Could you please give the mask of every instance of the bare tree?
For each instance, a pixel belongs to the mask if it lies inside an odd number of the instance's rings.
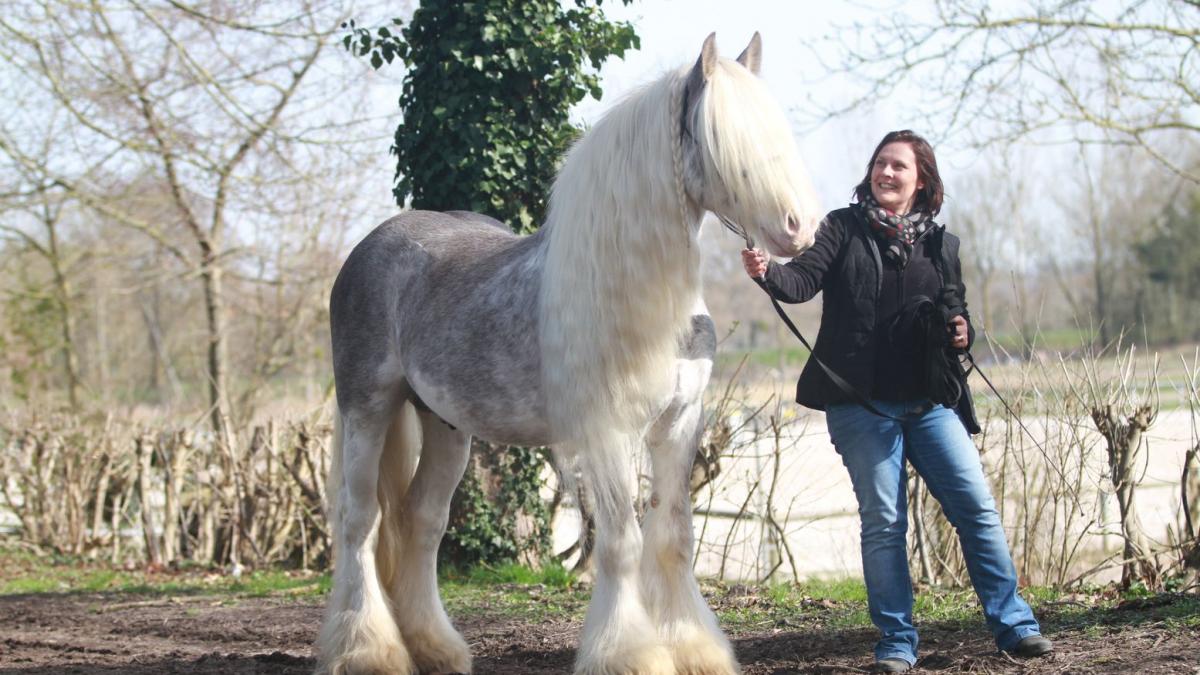
[[[936,0],[931,10],[915,15],[897,12],[868,26],[854,26],[815,46],[816,55],[836,53],[842,58],[833,68],[866,81],[865,91],[833,114],[855,109],[874,99],[911,85],[918,107],[938,119],[931,125],[948,135],[963,131],[980,145],[1032,136],[1040,140],[1133,145],[1143,148],[1171,170],[1197,183],[1200,175],[1177,159],[1164,137],[1182,132],[1194,143],[1200,136],[1200,63],[1194,56],[1200,33],[1200,7],[1195,0],[1127,0],[1110,4],[1079,0],[1039,0],[998,10],[984,0]]]
[[[998,284],[1002,286],[1010,276],[1023,281],[1027,274],[1019,249],[1021,245],[1015,234],[1027,236],[1035,234],[1024,230],[1046,226],[1027,215],[1031,186],[1020,158],[1004,153],[984,163],[972,172],[953,179],[948,194],[947,224],[962,238],[963,272],[968,288],[968,300],[975,309],[972,313],[976,330],[994,334],[1002,331],[997,308],[1000,304]],[[1023,323],[1019,323],[1023,336],[1029,331]]]
[[[383,129],[371,133],[363,108],[362,67],[337,48],[347,10],[341,2],[264,3],[239,1],[200,6],[172,1],[26,0],[10,3],[0,20],[0,77],[28,91],[28,109],[61,119],[62,153],[45,152],[34,124],[0,126],[0,157],[38,180],[12,186],[0,182],[0,194],[41,190],[90,212],[96,233],[113,224],[152,243],[158,263],[118,257],[118,247],[112,247],[107,271],[125,274],[122,301],[146,288],[156,293],[163,281],[194,283],[202,308],[204,406],[224,475],[233,477],[222,498],[232,512],[230,558],[238,561],[246,487],[236,481],[247,459],[234,430],[247,422],[263,383],[283,370],[300,348],[316,360],[325,287],[330,283],[344,232],[361,211],[367,141],[378,140],[372,151],[381,155],[388,138]],[[167,355],[161,317],[152,298],[140,308],[152,347],[138,352]],[[127,331],[118,316],[97,316],[98,341],[111,329]],[[28,227],[12,226],[12,237],[28,236]],[[386,202],[386,181],[381,183],[380,202]],[[96,296],[99,315],[105,295]]]
[[[19,250],[28,251],[43,262],[49,273],[45,286],[31,291],[45,297],[51,305],[58,334],[57,347],[65,381],[68,405],[73,409],[79,409],[83,382],[77,349],[75,296],[73,270],[85,253],[64,244],[64,230],[76,204],[53,187],[53,179],[42,167],[24,162],[13,135],[22,135],[41,157],[61,157],[68,151],[62,138],[66,125],[62,115],[51,114],[15,115],[0,121],[0,158],[8,183],[0,186],[0,203],[4,207],[0,216],[0,237],[10,238]],[[20,96],[23,92],[15,86],[11,93]]]
[[[150,237],[199,282],[204,301],[207,391],[212,429],[228,443],[231,412],[228,345],[228,275],[255,276],[242,266],[248,233],[295,220],[319,198],[313,177],[331,175],[329,156],[345,156],[342,137],[354,119],[343,112],[323,112],[345,89],[336,67],[315,67],[326,53],[341,61],[345,56],[327,48],[339,38],[340,9],[310,4],[284,9],[258,3],[229,3],[207,13],[180,3],[153,4],[132,0],[123,3],[34,0],[18,4],[0,18],[1,58],[31,81],[40,96],[38,104],[68,115],[72,139],[98,159],[92,166],[52,161],[31,148],[7,147],[23,167],[46,175],[49,183],[110,220]],[[156,220],[145,219],[138,197],[127,190],[150,174],[169,196],[169,211]]]

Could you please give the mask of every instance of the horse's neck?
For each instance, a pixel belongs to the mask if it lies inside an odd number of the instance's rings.
[[[677,205],[665,204],[638,214],[629,212],[617,214],[596,211],[576,212],[576,216],[585,220],[566,226],[576,228],[569,244],[555,240],[554,223],[540,232],[547,268],[553,278],[545,280],[553,284],[570,283],[574,291],[567,291],[579,306],[595,306],[592,322],[616,324],[624,335],[643,326],[647,331],[672,333],[683,329],[690,319],[690,309],[700,297],[699,253],[692,222],[686,222]],[[562,297],[562,287],[549,294],[551,300]]]
[[[553,229],[565,223],[551,223],[547,237],[546,274],[543,278],[540,333],[547,366],[555,369],[545,374],[549,407],[557,425],[569,418],[568,424],[578,428],[634,429],[648,422],[647,414],[673,392],[680,339],[687,331],[700,294],[698,246],[690,240],[689,225],[670,208],[646,209],[638,219],[631,213],[575,212],[588,222],[570,223],[577,230],[560,240]]]

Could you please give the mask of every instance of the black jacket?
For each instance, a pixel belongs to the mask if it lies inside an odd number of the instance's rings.
[[[764,282],[778,300],[791,303],[807,302],[820,291],[824,291],[821,325],[813,348],[815,355],[862,394],[869,397],[875,392],[877,311],[883,276],[883,261],[860,208],[852,206],[830,212],[819,226],[813,246],[785,265],[770,263]],[[852,402],[853,398],[839,389],[813,360],[809,358],[798,380],[796,402],[821,411],[829,404]],[[958,238],[937,225],[927,236],[926,246],[931,249],[941,284],[945,285],[948,278],[957,283],[965,310],[965,289],[962,285]],[[968,430],[975,434],[978,429],[971,406],[969,391],[964,390],[958,412]],[[969,345],[973,343],[974,333],[968,314],[964,313],[969,329]]]

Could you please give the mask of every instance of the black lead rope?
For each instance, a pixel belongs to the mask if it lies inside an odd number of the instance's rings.
[[[1048,460],[1049,458],[1048,453],[1026,426],[1018,414],[1012,408],[996,388],[992,382],[980,368],[969,351],[964,351],[965,356],[971,365],[971,370],[979,374],[1007,411],[1018,422],[1022,429],[1030,439]],[[1059,472],[1062,475],[1061,469]]]
[[[875,415],[898,422],[905,422],[920,416],[933,408],[932,403],[927,403],[912,410],[899,417],[894,416],[881,411],[871,403],[869,399],[833,370],[818,357],[813,348],[791,320],[771,290],[766,284],[764,279],[754,278],[755,282],[766,292],[774,308],[784,323],[808,350],[810,358],[814,360],[836,387],[852,398],[863,408]],[[748,249],[753,249],[755,243],[752,237],[741,227],[723,215],[718,213],[717,217],[726,228],[744,240]]]
[[[899,422],[906,422],[921,416],[933,409],[933,404],[928,402],[909,411],[898,417],[881,411],[871,403],[869,399],[821,360],[815,353],[813,348],[787,315],[771,290],[766,284],[764,279],[755,278],[754,280],[768,295],[776,312],[789,329],[809,351],[809,358],[813,359],[835,386],[845,394],[849,395],[863,408],[877,416]]]

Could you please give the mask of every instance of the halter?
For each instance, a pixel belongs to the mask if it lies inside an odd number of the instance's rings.
[[[679,85],[680,93],[672,98],[673,104],[679,108],[678,114],[680,130],[676,150],[673,154],[673,169],[677,194],[680,204],[680,214],[686,228],[688,224],[686,204],[686,193],[683,185],[682,148],[689,139],[694,143],[695,139],[688,123],[688,112],[685,105],[687,96],[686,79],[681,79]],[[712,210],[711,212],[718,218],[725,228],[744,240],[747,249],[754,249],[755,241],[744,228],[722,213]]]

